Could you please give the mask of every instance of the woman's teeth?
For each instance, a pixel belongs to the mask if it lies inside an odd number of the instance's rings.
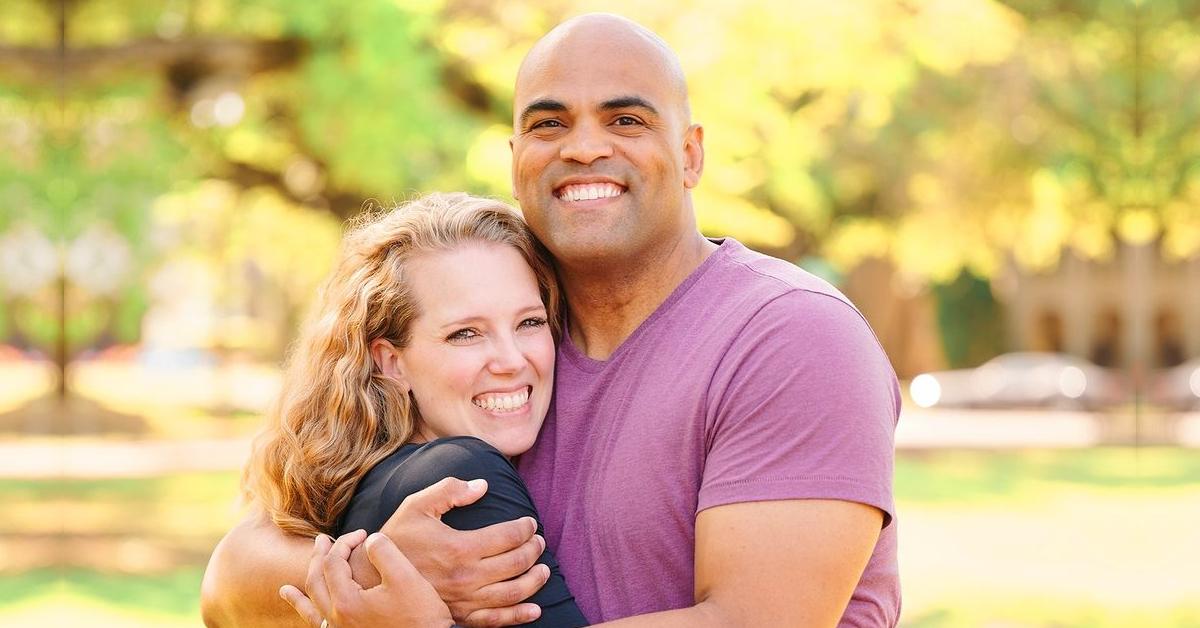
[[[520,391],[501,395],[491,394],[475,398],[471,401],[477,406],[483,409],[493,411],[511,411],[519,408],[523,406],[528,402],[529,394],[529,389],[525,388]]]

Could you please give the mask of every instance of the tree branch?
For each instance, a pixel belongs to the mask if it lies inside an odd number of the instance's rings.
[[[308,48],[303,40],[294,38],[274,40],[218,39],[193,39],[171,40],[147,38],[116,46],[68,47],[63,51],[53,48],[0,46],[0,71],[37,81],[56,76],[79,80],[108,80],[114,73],[143,73],[149,70],[167,70],[184,66],[197,68],[199,75],[217,72],[246,76],[265,71],[292,66],[302,58]]]

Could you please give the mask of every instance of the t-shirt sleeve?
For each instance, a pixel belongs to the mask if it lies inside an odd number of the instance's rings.
[[[388,476],[376,508],[383,522],[406,497],[447,477],[454,477],[465,480],[484,479],[488,482],[488,489],[483,498],[472,504],[453,509],[441,517],[444,523],[458,530],[471,530],[528,516],[538,521],[537,531],[544,536],[540,519],[525,485],[508,459],[490,445],[474,437],[454,437],[434,441],[418,449]],[[569,591],[554,554],[547,549],[537,561],[550,567],[551,575],[545,586],[527,600],[542,606],[542,614],[538,621],[523,625],[561,628],[588,625]]]
[[[894,433],[899,411],[899,391],[894,372],[874,334],[855,308],[833,296],[796,289],[770,301],[750,319],[729,349],[712,384],[705,436],[706,458],[697,511],[729,503],[789,499],[832,499],[864,503],[884,511],[884,527],[890,524],[895,512],[892,492]]]

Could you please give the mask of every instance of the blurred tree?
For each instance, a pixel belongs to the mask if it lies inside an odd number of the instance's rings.
[[[678,51],[690,77],[694,116],[707,126],[708,165],[697,203],[702,228],[792,260],[820,255],[843,273],[866,258],[887,258],[907,282],[949,284],[966,272],[986,280],[1011,262],[1030,270],[1051,269],[1067,246],[1089,259],[1108,259],[1118,242],[1160,242],[1163,255],[1178,260],[1200,252],[1200,0],[888,0],[719,2],[402,0],[5,0],[0,34],[0,232],[36,252],[38,234],[59,250],[60,286],[3,295],[7,333],[43,347],[56,336],[52,302],[72,304],[57,335],[82,346],[100,339],[133,340],[150,299],[142,286],[177,243],[152,226],[166,215],[197,213],[189,220],[229,226],[221,245],[193,250],[218,271],[284,282],[290,310],[300,307],[332,253],[296,254],[295,242],[325,241],[331,225],[359,212],[366,198],[388,203],[427,189],[463,189],[507,198],[512,80],[527,46],[561,19],[591,9],[625,14],[656,30]],[[67,253],[82,238],[85,259],[108,260],[109,281],[65,273]],[[202,200],[215,182],[225,182],[227,208],[209,207]],[[252,281],[244,277],[228,298],[245,304]],[[124,248],[90,230],[94,225],[125,240]]]

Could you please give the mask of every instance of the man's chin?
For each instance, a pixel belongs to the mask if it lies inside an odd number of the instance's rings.
[[[630,240],[621,237],[611,230],[603,228],[597,228],[588,233],[582,233],[573,238],[572,234],[556,233],[551,241],[543,240],[559,265],[574,266],[582,264],[597,264],[614,263],[626,256]],[[600,267],[591,270],[602,270]]]

